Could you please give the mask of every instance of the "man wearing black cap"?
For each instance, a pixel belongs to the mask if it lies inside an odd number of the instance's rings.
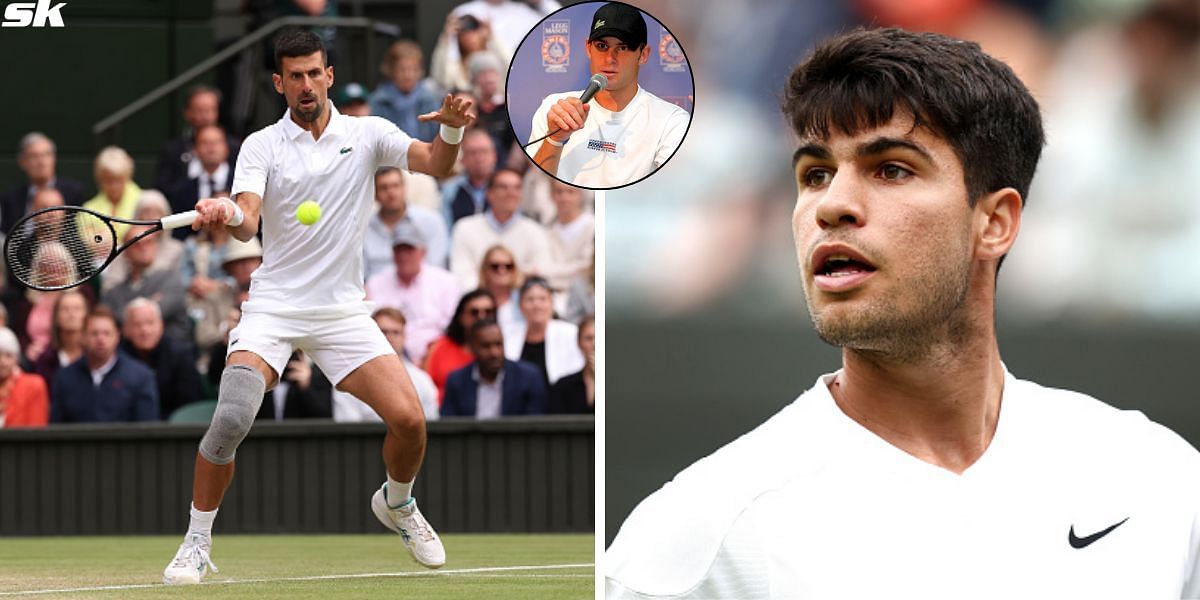
[[[612,188],[635,182],[656,170],[672,155],[684,136],[690,117],[686,111],[657,97],[638,85],[639,68],[649,60],[646,24],[641,12],[626,4],[614,2],[603,5],[594,13],[585,49],[591,72],[605,76],[609,83],[586,105],[579,100],[582,90],[549,95],[533,116],[531,141],[554,132],[542,141],[527,148],[535,163],[548,173],[567,183],[588,188]]]

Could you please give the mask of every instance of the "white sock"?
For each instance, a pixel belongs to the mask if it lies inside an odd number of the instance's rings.
[[[411,492],[414,481],[406,482],[399,482],[392,479],[389,473],[387,480],[386,500],[389,508],[397,508],[407,503],[411,497]]]
[[[197,509],[193,503],[190,510],[190,519],[188,532],[188,536],[195,534],[199,534],[211,539],[211,532],[212,526],[219,508],[211,511],[202,511]]]

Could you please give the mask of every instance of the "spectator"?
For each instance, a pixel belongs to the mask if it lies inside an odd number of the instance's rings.
[[[452,270],[464,289],[470,289],[479,285],[477,269],[487,249],[496,244],[503,244],[511,250],[517,261],[527,273],[539,273],[551,263],[551,250],[545,229],[540,225],[518,213],[517,208],[521,200],[521,175],[512,170],[500,169],[489,179],[487,197],[491,209],[489,213],[467,217],[455,224],[451,234],[452,246]]]
[[[81,358],[83,354],[83,344],[84,322],[90,308],[90,303],[85,295],[77,289],[71,289],[58,295],[53,305],[50,343],[33,362],[33,370],[44,379],[46,383],[52,387],[57,371]]]
[[[522,281],[522,274],[512,252],[502,245],[495,245],[487,250],[480,264],[479,275],[480,287],[489,291],[495,299],[496,306],[495,317],[503,329],[508,329],[524,321],[524,319],[519,309],[519,291]]]
[[[523,2],[508,0],[472,0],[455,7],[451,12],[451,18],[456,19],[464,15],[471,15],[480,22],[488,24],[497,37],[500,45],[511,50],[517,48],[526,34],[534,28],[542,17],[561,8],[560,4],[553,0],[538,0],[536,9]]]
[[[160,151],[155,180],[155,189],[171,191],[188,180],[200,175],[200,165],[196,158],[194,145],[195,137],[202,128],[217,125],[219,120],[220,91],[208,86],[200,85],[189,89],[183,115],[187,126],[183,135],[165,142]],[[237,138],[225,133],[225,146],[230,157],[230,164],[234,163],[240,143]]]
[[[438,389],[429,375],[414,364],[404,355],[406,319],[404,313],[397,309],[389,307],[385,307],[376,310],[372,315],[394,350],[401,359],[420,400],[427,421],[439,419],[439,400]],[[339,422],[382,421],[378,414],[370,407],[352,395],[341,391],[333,391],[333,419]]]
[[[188,173],[186,177],[173,183],[173,187],[167,190],[170,197],[170,212],[182,212],[193,209],[199,199],[220,196],[227,196],[232,187],[235,162],[230,152],[228,138],[223,128],[216,124],[202,126],[196,130],[195,135],[193,160],[197,165],[194,173]],[[184,227],[173,230],[172,234],[177,240],[182,240],[196,233],[189,227]]]
[[[159,402],[153,371],[118,349],[119,338],[117,321],[114,313],[105,306],[98,306],[90,312],[85,321],[84,357],[59,370],[55,377],[51,406],[51,421],[56,423],[67,422],[103,422],[158,421],[160,416]]]
[[[340,88],[337,97],[337,107],[339,112],[348,116],[368,116],[372,115],[369,103],[369,95],[366,89],[360,84],[356,82],[351,82]]]
[[[50,402],[45,382],[38,374],[23,372],[18,364],[21,353],[16,335],[9,328],[0,328],[0,428],[45,426],[49,419]]]
[[[554,414],[595,414],[595,337],[594,316],[588,315],[583,318],[578,329],[578,345],[585,359],[585,365],[581,371],[561,378],[551,387],[547,413]]]
[[[418,363],[422,362],[430,345],[450,322],[460,293],[454,276],[440,267],[424,264],[425,242],[419,230],[411,223],[401,223],[395,226],[393,244],[394,267],[374,275],[365,283],[367,298],[379,305],[397,308],[405,314],[409,322],[406,349],[409,358]]]
[[[116,146],[107,146],[100,151],[95,160],[94,167],[94,175],[100,191],[96,196],[84,203],[83,207],[104,214],[126,219],[133,219],[137,203],[142,191],[132,179],[134,172],[134,161],[126,151]],[[122,238],[130,226],[120,223],[113,223],[118,238]]]
[[[511,60],[513,50],[516,46],[507,47],[495,37],[488,23],[468,14],[456,15],[452,12],[447,18],[442,32],[435,47],[431,61],[432,78],[442,89],[453,90],[465,90],[472,89],[472,80],[468,65],[471,59],[481,55],[487,56],[503,69]]]
[[[33,210],[34,198],[38,191],[47,188],[57,189],[66,203],[77,206],[82,204],[86,198],[83,184],[73,179],[56,175],[56,146],[50,138],[39,132],[32,132],[22,137],[20,142],[17,161],[19,167],[25,176],[25,180],[0,197],[0,231],[9,232],[18,220]]]
[[[333,418],[333,385],[319,369],[315,368],[310,358],[304,352],[296,351],[290,358],[275,388],[267,392],[255,420],[329,419]]]
[[[593,256],[591,263],[587,272],[586,276],[573,278],[568,289],[566,307],[560,317],[564,320],[570,322],[578,322],[584,315],[595,314],[595,257]]]
[[[445,213],[447,223],[452,227],[462,218],[484,212],[488,209],[487,200],[487,183],[496,170],[497,158],[494,142],[486,131],[478,129],[468,129],[464,135],[461,160],[463,173],[447,181],[442,188],[442,206]]]
[[[183,242],[170,236],[156,235],[155,238],[159,240],[159,248],[150,267],[151,271],[163,271],[178,272],[182,265],[185,253],[185,247]],[[141,193],[133,218],[140,220],[159,220],[172,213],[166,198],[157,190],[146,190]],[[105,269],[100,278],[102,293],[127,279],[129,270],[129,260],[123,252]]]
[[[200,376],[195,365],[195,352],[190,342],[173,338],[165,333],[162,315],[158,304],[146,298],[135,298],[125,306],[122,328],[124,338],[120,346],[123,352],[145,364],[154,372],[160,401],[160,414],[165,419],[179,407],[201,400],[202,390]]]
[[[401,40],[392,44],[385,54],[380,72],[389,80],[380,84],[369,98],[371,113],[389,120],[410,136],[425,142],[432,142],[438,131],[438,125],[435,121],[419,122],[418,115],[438,110],[442,103],[442,95],[431,82],[424,80],[423,51],[414,41]]]
[[[502,416],[544,414],[547,391],[542,377],[532,365],[505,359],[503,335],[499,326],[494,320],[486,319],[475,323],[471,330],[471,349],[477,360],[451,374],[447,380],[444,400],[441,409],[441,416],[473,416],[479,419],[488,419]]]
[[[520,291],[520,309],[525,321],[504,332],[506,340],[505,355],[512,360],[520,360],[538,367],[546,382],[547,388],[565,375],[575,372],[584,366],[584,358],[578,347],[578,329],[576,325],[554,318],[552,291],[548,282],[539,276],[525,279]]]
[[[586,274],[593,260],[595,244],[595,220],[591,213],[584,211],[584,191],[555,179],[551,184],[551,198],[555,206],[555,219],[549,228],[551,245],[554,257],[545,274],[556,289],[565,289],[573,279]]]
[[[466,65],[470,76],[470,85],[476,98],[477,126],[487,131],[493,140],[497,156],[497,164],[511,166],[509,157],[515,147],[516,138],[510,123],[504,88],[504,79],[507,73],[507,64],[493,54],[485,52],[478,52],[471,56]],[[519,161],[525,162],[522,156]]]
[[[191,339],[191,322],[187,311],[185,293],[178,271],[152,269],[164,234],[160,232],[144,238],[124,251],[123,255],[127,258],[129,266],[128,278],[101,293],[101,301],[115,313],[123,313],[127,304],[136,297],[150,298],[159,304],[168,332],[174,339]],[[125,237],[126,241],[140,233],[141,229],[130,229]]]
[[[426,358],[425,367],[437,387],[440,403],[444,396],[445,385],[450,373],[469,364],[474,358],[469,349],[467,335],[474,323],[483,319],[495,319],[496,307],[494,299],[487,290],[476,289],[464,295],[459,301],[454,316],[448,325],[444,335],[432,344]]]
[[[375,198],[379,211],[369,219],[363,245],[365,277],[367,279],[391,266],[393,262],[392,249],[395,226],[403,222],[411,223],[420,231],[426,243],[425,263],[444,268],[446,264],[449,242],[448,228],[441,214],[423,206],[409,204],[406,197],[406,182],[401,171],[394,167],[383,167],[375,173]]]
[[[220,235],[227,240],[220,246],[197,245],[197,266],[201,266],[208,261],[199,255],[207,249],[210,257],[215,255],[220,257],[220,273],[211,273],[211,277],[197,274],[192,280],[187,297],[188,312],[195,323],[193,338],[201,356],[207,356],[209,349],[223,341],[227,333],[226,322],[230,310],[240,306],[239,291],[249,289],[252,273],[262,264],[262,248],[256,237],[244,243],[229,236],[226,229]]]

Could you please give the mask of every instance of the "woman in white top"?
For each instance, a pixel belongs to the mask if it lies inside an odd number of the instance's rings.
[[[580,371],[586,363],[577,343],[577,326],[568,322],[553,318],[552,290],[546,279],[539,277],[531,277],[526,279],[520,290],[519,304],[525,322],[503,331],[505,343],[505,356],[511,360],[521,360],[537,366],[545,378],[548,387],[562,377]]]

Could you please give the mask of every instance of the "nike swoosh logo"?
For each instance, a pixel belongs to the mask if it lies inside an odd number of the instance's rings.
[[[1073,529],[1073,524],[1071,527],[1068,538],[1069,543],[1073,548],[1080,549],[1084,548],[1098,540],[1111,532],[1128,520],[1128,516],[1126,518],[1104,529],[1093,534],[1082,537],[1077,537]]]

